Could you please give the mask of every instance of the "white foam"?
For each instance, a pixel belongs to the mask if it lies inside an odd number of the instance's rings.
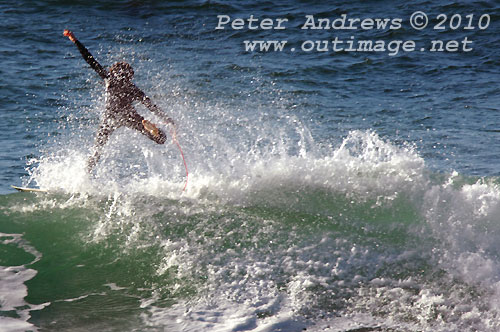
[[[490,180],[480,179],[472,184],[462,184],[462,180],[456,173],[451,175],[447,182],[442,186],[435,186],[426,193],[425,215],[433,234],[441,243],[435,250],[438,255],[442,267],[468,285],[481,288],[486,291],[483,301],[489,302],[491,311],[487,314],[499,318],[500,314],[499,298],[500,272],[500,244],[498,240],[500,236],[500,224],[497,217],[500,213],[500,189],[498,185]],[[500,322],[496,321],[493,326],[500,326]]]
[[[207,280],[196,286],[201,295],[166,309],[155,306],[157,298],[144,299],[141,306],[150,310],[143,318],[146,326],[182,331],[300,331],[305,327],[313,331],[334,329],[378,328],[431,331],[468,330],[497,331],[500,325],[499,301],[500,295],[500,225],[496,217],[500,214],[500,190],[494,182],[483,180],[467,185],[456,173],[441,181],[432,179],[424,161],[412,147],[395,145],[382,139],[373,131],[353,131],[335,148],[315,149],[307,131],[299,131],[292,139],[289,132],[273,134],[266,146],[263,142],[265,136],[258,133],[250,147],[237,141],[234,147],[223,139],[206,134],[208,145],[214,145],[210,155],[196,144],[188,143],[185,152],[191,170],[187,192],[181,192],[184,183],[182,163],[174,151],[140,146],[134,149],[142,152],[141,158],[131,160],[138,165],[127,169],[126,162],[103,160],[96,179],[90,179],[84,171],[86,151],[72,151],[40,160],[30,179],[45,188],[54,188],[71,193],[86,193],[108,197],[107,211],[95,225],[93,240],[100,241],[115,233],[126,232],[124,248],[157,243],[161,248],[162,260],[157,269],[158,276],[174,269],[179,280],[198,280],[202,274]],[[335,239],[333,234],[305,243],[301,237],[290,234],[289,247],[257,248],[264,241],[273,242],[271,233],[281,229],[278,220],[258,220],[260,228],[241,234],[251,236],[256,248],[246,249],[231,248],[223,252],[215,250],[224,246],[221,239],[228,235],[222,226],[234,223],[222,213],[227,205],[279,207],[284,211],[296,209],[302,213],[309,210],[302,198],[317,192],[349,201],[345,211],[327,211],[332,220],[368,201],[372,209],[389,206],[400,197],[407,198],[423,220],[407,230],[409,238],[423,238],[410,243],[417,248],[395,249],[389,243],[386,251],[354,239]],[[381,266],[409,262],[417,256],[447,272],[442,282],[411,277],[401,280],[373,274]],[[188,224],[193,230],[182,239],[161,237],[169,222],[184,222],[196,214],[207,215],[208,219],[196,225]],[[140,198],[144,196],[175,200],[176,204],[156,204],[155,199],[141,205]],[[253,221],[246,215],[238,225],[242,231]],[[150,222],[157,212],[168,216],[160,223]],[[475,297],[467,294],[469,287],[478,287],[482,295]],[[217,226],[209,222],[213,211],[218,211]],[[115,156],[120,156],[120,143],[115,141]],[[203,227],[214,234],[205,239]],[[350,317],[350,322],[335,315]],[[324,303],[328,309],[322,309],[318,303]]]
[[[168,198],[177,199],[182,197],[194,199],[205,197],[216,197],[225,201],[245,204],[258,196],[263,197],[267,191],[274,196],[277,191],[313,188],[365,198],[377,195],[387,200],[398,196],[398,192],[413,191],[412,187],[423,184],[424,161],[409,147],[396,147],[382,140],[373,132],[353,131],[339,147],[322,155],[302,149],[298,155],[289,155],[288,151],[264,153],[257,157],[256,152],[243,155],[236,154],[229,159],[230,167],[226,164],[214,164],[209,160],[196,160],[196,151],[187,151],[191,169],[187,190],[182,191],[185,178],[178,160],[162,160],[161,152],[156,160],[150,156],[147,164],[139,167],[140,173],[130,167],[128,176],[116,178],[111,176],[114,168],[125,168],[122,172],[127,172],[127,166],[110,162],[104,164],[100,175],[93,179],[85,172],[86,154],[68,150],[66,155],[62,154],[42,159],[33,170],[29,181],[43,188],[74,193],[85,193],[109,195],[117,192],[133,195],[151,195]],[[150,166],[161,163],[162,167]]]
[[[28,289],[25,283],[33,278],[37,274],[36,270],[27,268],[24,264],[19,266],[0,266],[0,311],[5,312],[14,311],[19,318],[4,317],[0,317],[0,330],[7,331],[27,331],[25,330],[37,331],[37,328],[28,321],[30,317],[30,311],[43,309],[48,303],[40,305],[32,305],[23,300],[28,294]],[[10,234],[0,233],[0,242],[3,246],[12,244],[35,256],[31,264],[37,261],[41,258],[41,254],[38,252],[23,239],[21,234]]]

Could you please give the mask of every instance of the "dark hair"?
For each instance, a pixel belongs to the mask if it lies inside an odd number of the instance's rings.
[[[111,66],[110,71],[111,75],[116,78],[122,79],[131,80],[134,74],[134,71],[131,65],[126,62],[117,62]]]

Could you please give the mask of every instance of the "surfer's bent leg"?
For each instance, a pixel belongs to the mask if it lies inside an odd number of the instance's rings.
[[[158,129],[158,135],[154,135],[144,128],[144,126],[142,122],[144,119],[142,116],[135,112],[130,114],[129,114],[124,124],[128,127],[132,129],[134,129],[140,132],[147,137],[158,144],[164,144],[167,138],[164,132],[160,129]]]
[[[94,152],[92,156],[88,160],[87,165],[87,169],[88,173],[91,173],[93,169],[99,160],[104,146],[109,139],[109,137],[115,128],[106,122],[102,122],[98,130],[93,150]]]

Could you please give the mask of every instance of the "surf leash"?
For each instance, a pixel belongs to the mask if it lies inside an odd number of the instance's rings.
[[[184,154],[180,145],[176,137],[176,133],[174,124],[170,121],[167,121],[167,124],[170,123],[172,124],[172,127],[170,131],[171,136],[173,141],[176,145],[180,152],[184,165],[186,173],[186,179],[184,187],[182,191],[184,192],[186,189],[188,183],[188,179],[189,175],[188,169]],[[159,131],[157,127],[153,124],[147,120],[143,119],[142,123],[145,129],[150,132],[153,136],[157,137],[159,135]]]
[[[172,128],[170,132],[173,142],[175,143],[179,150],[183,161],[186,173],[186,179],[185,184],[183,189],[183,193],[185,191],[188,183],[188,179],[189,175],[187,164],[185,159],[184,154],[180,145],[176,137],[176,135],[175,128]]]

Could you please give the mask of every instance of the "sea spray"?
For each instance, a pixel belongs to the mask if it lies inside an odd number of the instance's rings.
[[[114,273],[103,284],[113,284],[121,289],[106,296],[125,294],[136,297],[142,323],[152,328],[169,327],[184,330],[270,330],[282,328],[299,331],[305,327],[314,331],[332,324],[336,326],[356,326],[445,331],[449,327],[463,330],[474,329],[494,331],[498,324],[498,313],[495,307],[497,272],[494,217],[498,200],[496,182],[463,178],[455,174],[435,174],[428,169],[414,147],[405,144],[398,146],[382,138],[372,131],[353,131],[336,147],[319,151],[282,149],[280,153],[273,151],[238,155],[232,147],[225,152],[233,159],[247,160],[238,168],[217,167],[217,163],[197,167],[189,190],[181,195],[178,184],[154,172],[134,178],[98,179],[100,190],[76,180],[58,193],[38,196],[38,214],[55,213],[54,207],[76,209],[80,225],[79,236],[81,248],[102,248],[110,260],[129,262],[123,278]],[[41,162],[34,173],[42,182],[53,178],[54,170],[63,169],[58,158]],[[164,156],[145,153],[151,164]],[[100,286],[94,284],[85,293],[96,293]],[[134,277],[134,270],[146,268],[144,272]],[[75,193],[73,183],[84,184]]]

